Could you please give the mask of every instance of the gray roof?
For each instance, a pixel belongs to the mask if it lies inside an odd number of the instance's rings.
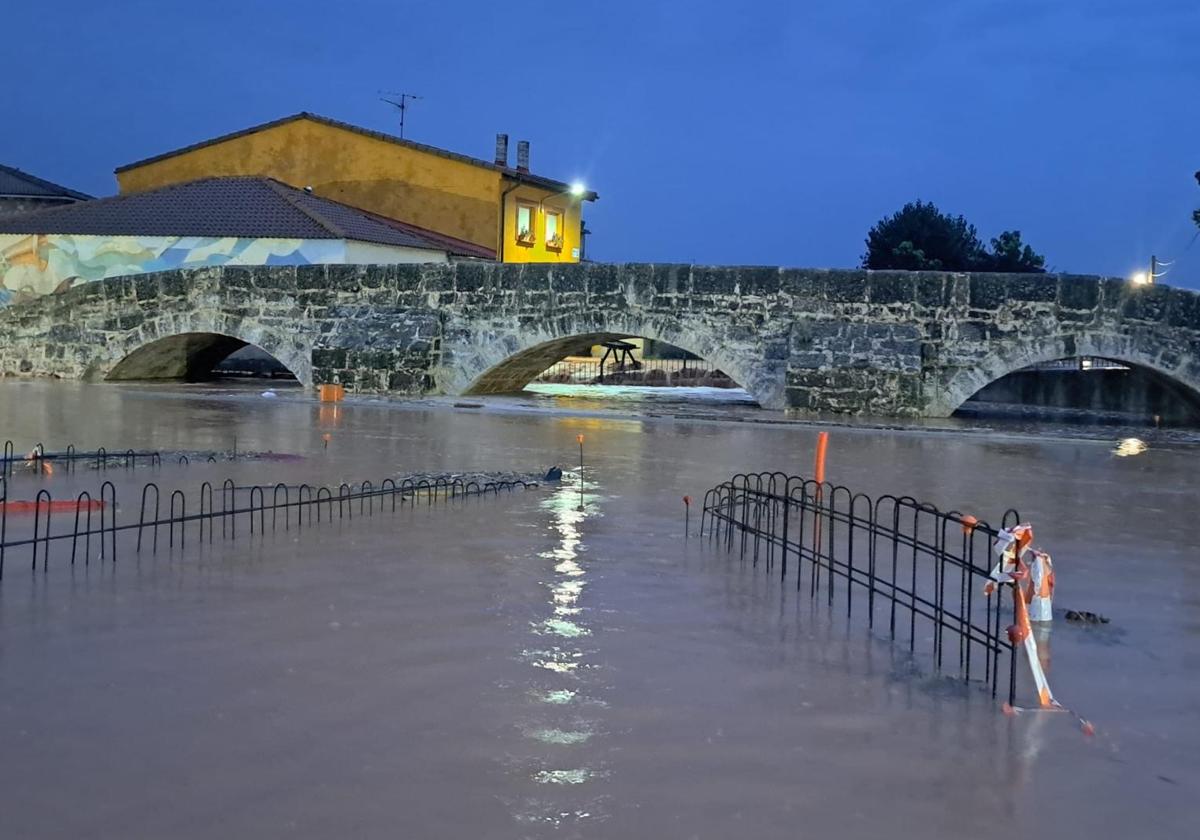
[[[559,192],[566,192],[570,189],[567,183],[533,174],[528,172],[398,137],[308,112],[299,113],[206,140],[139,160],[116,168],[114,172],[118,173],[144,165],[302,119],[334,127],[409,148],[497,172],[511,180]],[[582,197],[586,200],[596,200],[599,196],[593,191],[588,191]]]
[[[137,193],[132,193],[0,218],[0,233],[156,236],[186,236],[307,239],[344,239],[481,256],[477,246],[385,218],[287,185],[270,178],[238,176],[201,179]]]
[[[73,200],[89,200],[91,196],[34,176],[15,168],[0,164],[0,196],[50,198],[59,198]]]

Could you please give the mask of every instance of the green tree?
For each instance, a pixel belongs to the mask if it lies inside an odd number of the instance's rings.
[[[997,238],[992,240],[992,253],[988,255],[988,263],[987,270],[996,272],[1019,273],[1043,273],[1045,269],[1045,258],[1037,253],[1027,244],[1022,243],[1020,230],[1002,232]]]
[[[907,204],[898,212],[881,220],[869,231],[862,263],[866,269],[880,269],[966,271],[997,271],[1020,273],[1044,272],[1045,259],[1022,241],[1020,231],[1005,231],[992,241],[992,252],[988,251],[981,242],[975,227],[960,215],[956,217],[941,212],[934,204],[918,200]]]
[[[863,263],[864,268],[878,269],[967,271],[980,268],[987,256],[975,228],[961,216],[952,217],[939,211],[934,204],[918,200],[907,204],[898,212],[881,220],[868,233]]]

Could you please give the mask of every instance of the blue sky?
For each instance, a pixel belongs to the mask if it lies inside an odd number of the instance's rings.
[[[923,198],[970,219],[986,238],[1015,227],[1059,270],[1123,275],[1149,261],[1151,253],[1177,261],[1168,282],[1200,288],[1200,250],[1189,215],[1200,203],[1194,171],[1200,169],[1200,5],[1193,0],[847,0],[740,4],[685,0],[533,3],[315,1],[58,0],[26,14],[20,38],[4,37],[0,161],[99,195],[115,192],[115,165],[304,109],[381,130],[396,130],[395,113],[377,99],[381,88],[423,94],[410,113],[408,137],[489,158],[497,130],[532,142],[532,169],[555,178],[584,180],[602,196],[588,211],[591,256],[598,259],[839,266],[857,265],[869,226],[910,199]]]

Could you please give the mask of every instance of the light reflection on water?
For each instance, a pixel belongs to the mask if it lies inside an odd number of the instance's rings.
[[[562,643],[522,650],[521,658],[539,671],[551,674],[554,681],[570,680],[571,688],[540,683],[528,692],[535,705],[538,722],[522,728],[528,740],[545,746],[536,763],[541,764],[528,777],[540,787],[575,787],[608,775],[608,770],[591,766],[575,753],[597,735],[597,722],[579,716],[580,707],[602,707],[606,704],[587,695],[583,674],[597,665],[587,661],[588,652],[571,643],[594,634],[582,617],[586,612],[580,602],[588,584],[581,525],[590,516],[597,515],[598,497],[584,484],[579,473],[566,473],[566,479],[574,475],[576,481],[565,480],[541,506],[551,514],[556,546],[539,554],[539,559],[552,562],[553,576],[543,584],[549,591],[550,617],[529,623],[531,635],[540,638],[553,637]],[[557,827],[566,822],[603,819],[603,797],[594,798],[586,808],[565,808],[546,798],[537,797],[524,800],[513,815],[521,823],[548,823]],[[546,710],[558,710],[556,724],[548,725],[544,722]]]
[[[1141,454],[1147,451],[1149,447],[1143,440],[1135,437],[1130,437],[1119,440],[1117,446],[1113,449],[1113,453],[1119,457],[1128,457]]]

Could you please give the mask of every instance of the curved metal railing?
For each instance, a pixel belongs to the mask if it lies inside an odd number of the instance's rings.
[[[1009,703],[1015,698],[1016,652],[1002,627],[999,597],[983,593],[992,565],[991,546],[998,532],[993,526],[957,511],[945,512],[911,497],[888,494],[874,498],[835,484],[777,472],[738,474],[706,492],[700,532],[753,565],[777,571],[782,582],[793,576],[798,594],[806,588],[811,600],[823,595],[828,609],[841,599],[848,619],[861,607],[871,631],[885,621],[889,639],[907,643],[910,653],[929,640],[934,667],[942,670],[955,657],[963,680],[982,679],[995,695],[1003,672],[1007,672]],[[1020,516],[1012,508],[1002,515],[1001,528],[1016,524]]]

